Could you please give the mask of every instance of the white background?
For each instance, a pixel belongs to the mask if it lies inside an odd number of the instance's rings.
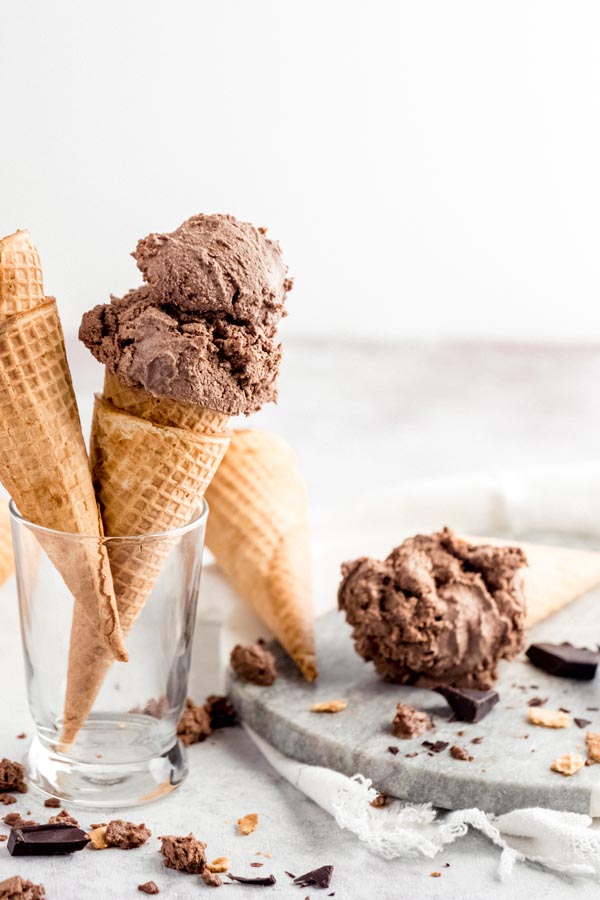
[[[148,231],[170,229],[196,211],[227,211],[269,228],[282,244],[297,284],[291,300],[287,333],[552,339],[600,339],[600,3],[575,0],[409,0],[104,0],[99,4],[74,0],[3,0],[0,21],[0,231],[29,226],[43,254],[48,292],[58,295],[67,330],[75,332],[82,310],[138,283],[138,273],[128,254]]]

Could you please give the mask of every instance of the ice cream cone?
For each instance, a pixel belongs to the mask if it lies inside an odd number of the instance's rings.
[[[66,533],[101,537],[100,524],[90,470],[65,351],[63,335],[55,301],[44,297],[38,253],[27,232],[18,232],[0,241],[0,480],[25,518],[48,529]],[[119,623],[107,554],[97,541],[70,541],[40,533],[39,540],[99,638],[116,658],[127,659]]]
[[[227,577],[241,598],[248,603],[275,635],[309,682],[317,677],[311,583],[307,500],[304,483],[299,472],[295,454],[280,437],[257,430],[234,432],[230,448],[206,494],[210,509],[207,531],[207,543]]]
[[[126,385],[107,369],[105,376],[103,397],[120,410],[161,425],[181,428],[204,433],[222,433],[227,430],[230,417],[226,414],[207,408],[199,407],[168,399],[158,398],[141,388],[134,388]]]
[[[45,302],[42,269],[39,254],[27,230],[20,230],[0,240],[0,318],[3,319],[39,306]]]
[[[467,538],[474,543],[486,543],[498,546],[511,545],[521,547],[527,556],[528,566],[522,570],[527,608],[527,625],[531,626],[559,610],[600,584],[600,553],[589,551],[524,542],[507,541],[495,538]]]
[[[8,507],[5,501],[0,499],[0,587],[7,580],[14,571],[14,562]]]
[[[169,531],[190,523],[229,444],[229,434],[205,434],[159,425],[124,412],[98,396],[95,405],[91,445],[92,468],[107,537],[116,537]],[[111,659],[86,620],[80,616],[74,621],[64,717],[63,743],[70,743],[87,717],[111,663]],[[118,544],[108,549],[123,633],[127,635],[141,611],[165,562],[170,547],[162,540],[147,542],[133,555],[131,545]]]

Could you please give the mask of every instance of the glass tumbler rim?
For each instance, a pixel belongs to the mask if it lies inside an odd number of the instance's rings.
[[[20,513],[12,497],[9,501],[9,511],[12,519],[20,525],[40,534],[60,536],[61,538],[79,541],[86,540],[105,543],[157,539],[175,538],[183,535],[205,524],[209,511],[209,507],[205,497],[199,501],[198,512],[187,524],[170,530],[133,535],[106,536],[90,535],[68,532],[64,532],[41,526],[29,520]]]

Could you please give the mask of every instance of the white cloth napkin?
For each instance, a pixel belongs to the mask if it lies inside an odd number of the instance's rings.
[[[313,524],[314,583],[317,615],[334,608],[341,561],[365,554],[383,557],[405,537],[416,532],[434,530],[446,524],[463,533],[531,538],[561,545],[571,544],[600,548],[600,462],[585,463],[460,477],[429,479],[397,486],[382,497],[353,499],[351,507],[317,514]],[[276,771],[330,814],[341,828],[351,831],[374,852],[385,858],[424,856],[432,859],[447,844],[466,834],[469,828],[476,828],[501,849],[499,876],[506,879],[516,862],[528,860],[559,872],[600,878],[600,830],[589,816],[542,809],[521,809],[496,818],[474,808],[442,814],[427,804],[415,806],[396,801],[378,810],[368,804],[377,795],[369,779],[357,774],[352,779],[329,769],[301,764],[286,757],[247,727],[250,736]],[[223,689],[229,653],[236,641],[253,641],[269,632],[237,599],[212,562],[206,569],[195,649],[195,694]]]
[[[420,857],[433,858],[448,844],[465,835],[470,827],[479,831],[501,849],[498,875],[503,880],[509,877],[516,861],[534,862],[552,870],[576,876],[588,876],[600,880],[600,831],[589,816],[537,808],[516,810],[498,817],[488,815],[477,809],[465,809],[446,813],[436,812],[430,804],[408,805],[396,800],[390,801],[382,808],[372,808],[369,803],[378,795],[370,780],[358,774],[351,778],[327,768],[303,764],[286,757],[245,726],[245,730],[276,771],[333,817],[340,828],[351,831],[375,853],[386,859]]]

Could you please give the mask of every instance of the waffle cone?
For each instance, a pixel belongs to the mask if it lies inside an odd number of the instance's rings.
[[[494,538],[467,538],[474,543],[484,543],[500,546],[518,546],[525,552],[529,565],[523,569],[523,578],[527,609],[527,625],[531,626],[556,612],[600,584],[600,553],[577,549],[558,547],[532,543],[506,541]]]
[[[38,539],[86,617],[116,658],[127,659],[119,623],[108,557],[101,545],[92,538],[101,534],[99,516],[75,398],[65,351],[63,335],[55,301],[44,297],[38,254],[27,232],[18,232],[0,241],[0,479],[24,517],[40,526],[62,532],[91,536],[89,541],[58,539],[50,534],[39,534]]]
[[[35,308],[45,302],[42,269],[39,254],[27,230],[21,230],[0,240],[0,318],[5,318]]]
[[[229,444],[229,434],[201,434],[174,427],[162,426],[124,412],[102,398],[96,397],[91,444],[92,467],[106,534],[110,537],[147,534],[173,530],[190,522]],[[111,663],[111,659],[84,617],[76,617],[73,626],[64,718],[63,743],[72,742],[91,709]],[[170,549],[164,538],[153,542],[147,542],[133,554],[131,545],[120,543],[108,547],[122,631],[127,635],[141,611],[163,566]]]
[[[257,613],[296,663],[307,680],[313,681],[317,676],[310,568],[309,534],[306,491],[293,451],[280,437],[257,430],[234,432],[230,447],[206,495],[211,510],[207,525],[207,544],[239,596]]]
[[[159,398],[140,388],[133,388],[125,384],[107,369],[105,376],[104,391],[104,399],[110,402],[119,409],[130,414],[150,421],[158,425],[181,428],[202,433],[223,433],[228,429],[229,415],[208,408],[196,407],[185,403],[163,398]]]
[[[14,571],[14,563],[8,507],[6,503],[0,499],[0,587],[7,580]]]

